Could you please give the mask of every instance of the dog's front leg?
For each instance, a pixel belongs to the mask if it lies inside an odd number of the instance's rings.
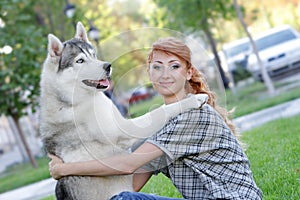
[[[139,139],[148,137],[156,132],[162,128],[171,118],[176,116],[181,113],[194,108],[198,108],[207,102],[208,95],[204,94],[198,94],[196,95],[190,95],[186,98],[180,101],[168,105],[164,105],[146,114],[136,118],[127,120],[123,119],[118,120],[122,129],[122,136],[126,138],[134,138]]]

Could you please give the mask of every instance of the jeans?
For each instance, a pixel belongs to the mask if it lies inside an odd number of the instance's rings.
[[[162,197],[151,194],[149,194],[138,192],[122,192],[119,194],[114,196],[109,200],[184,200],[182,199],[174,198]]]

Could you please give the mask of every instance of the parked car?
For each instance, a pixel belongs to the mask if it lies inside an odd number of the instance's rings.
[[[135,89],[132,93],[128,101],[130,105],[131,104],[132,104],[140,102],[151,98],[152,96],[151,92],[146,88],[144,87],[140,87],[142,88]]]
[[[246,37],[247,38],[242,38],[223,45],[222,50],[224,54],[225,58],[225,63],[227,66],[228,70],[232,75],[235,81],[235,82],[240,80],[249,76],[249,72],[247,70],[247,65],[248,57],[250,53],[250,43],[248,38]]]
[[[274,77],[279,76],[296,68],[300,68],[300,35],[295,29],[288,25],[284,25],[269,30],[261,34],[254,38],[255,43],[261,60],[268,73],[271,78]],[[259,67],[257,59],[253,52],[248,59],[247,69],[251,72],[256,79],[262,80],[262,76],[260,67]]]
[[[224,53],[226,61],[228,68],[231,72],[234,71],[235,71],[239,64],[244,67],[246,67],[246,64],[249,52],[250,52],[250,43],[248,38],[242,38],[229,43],[223,45],[222,50]]]

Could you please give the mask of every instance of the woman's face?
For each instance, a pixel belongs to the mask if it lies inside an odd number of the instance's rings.
[[[154,89],[161,94],[164,98],[166,103],[172,103],[182,99],[186,97],[185,85],[186,81],[190,79],[192,74],[192,69],[187,70],[185,61],[174,55],[165,53],[160,51],[154,51],[152,60],[149,66],[149,72],[150,80],[152,81]]]

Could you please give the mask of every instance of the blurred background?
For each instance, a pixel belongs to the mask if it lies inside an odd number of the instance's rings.
[[[151,44],[160,37],[176,36],[183,39],[191,47],[194,65],[203,73],[212,89],[218,94],[220,103],[228,109],[236,108],[233,117],[235,119],[299,98],[300,40],[300,2],[295,0],[180,0],[37,0],[1,0],[0,5],[0,177],[0,194],[28,184],[49,178],[47,167],[47,161],[39,135],[39,122],[38,118],[39,104],[39,81],[43,62],[47,55],[47,34],[52,33],[63,41],[74,37],[76,22],[81,21],[84,25],[91,41],[97,50],[99,59],[111,62],[113,67],[112,85],[107,94],[116,104],[125,117],[132,117],[140,115],[162,103],[149,82],[146,70],[146,58]],[[294,192],[295,196],[299,195],[299,180],[296,180]],[[299,156],[296,156],[298,166],[294,175],[299,178]],[[21,174],[30,174],[22,179],[13,179]],[[300,142],[300,135],[294,136]],[[300,132],[298,124],[296,131]],[[21,170],[26,169],[26,173]]]

